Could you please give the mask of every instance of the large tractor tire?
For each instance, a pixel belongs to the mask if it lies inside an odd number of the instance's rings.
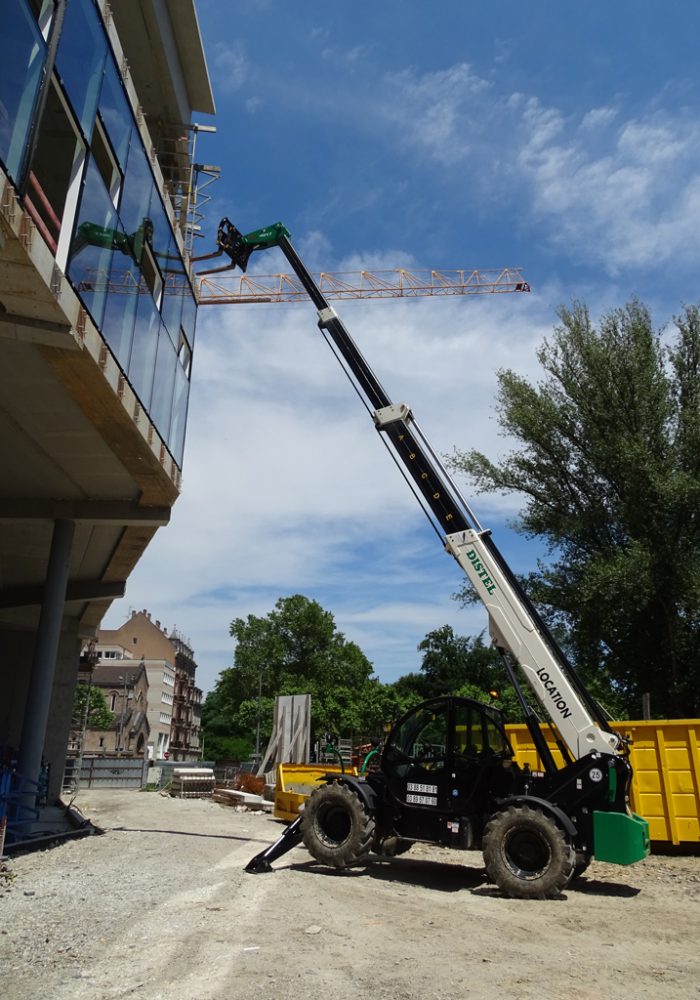
[[[365,863],[372,847],[375,831],[375,822],[358,796],[346,785],[334,782],[320,787],[313,792],[304,807],[301,826],[303,842],[310,854],[319,862],[339,869]]]
[[[557,897],[571,879],[575,864],[575,852],[564,832],[551,817],[540,811],[527,806],[511,806],[493,817],[486,826],[483,838],[483,852],[488,877],[510,898],[547,899]]]

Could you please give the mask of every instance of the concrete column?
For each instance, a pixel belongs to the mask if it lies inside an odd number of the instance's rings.
[[[19,774],[36,782],[39,776],[49,714],[70,566],[70,561],[75,525],[73,521],[60,519],[55,521],[47,570],[45,589],[37,631],[33,657],[32,672],[27,697],[19,753],[18,768]],[[33,790],[22,797],[22,806],[33,809],[35,794]]]

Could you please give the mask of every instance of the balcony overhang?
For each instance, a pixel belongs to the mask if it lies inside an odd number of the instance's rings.
[[[65,615],[77,619],[87,632],[98,625],[111,601],[123,594],[125,581],[160,525],[168,523],[170,510],[179,493],[180,471],[102,338],[16,196],[11,184],[0,170],[0,453],[3,457],[3,473],[0,477],[0,626],[30,630],[36,626],[45,578],[54,522],[62,519],[76,522]]]
[[[148,119],[188,123],[191,111],[214,115],[215,107],[194,0],[179,0],[175,3],[159,3],[154,0],[120,0],[111,6],[111,15],[141,103]]]

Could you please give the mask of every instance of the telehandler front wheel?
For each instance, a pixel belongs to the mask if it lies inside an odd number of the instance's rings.
[[[512,898],[548,899],[558,896],[572,877],[575,863],[575,852],[562,829],[547,814],[528,806],[511,806],[492,817],[486,826],[483,838],[483,851],[488,877],[506,894]]]
[[[315,790],[305,804],[301,824],[303,842],[308,851],[317,861],[338,868],[343,868],[364,863],[372,847],[375,831],[375,819],[369,814],[360,798],[346,785],[335,782],[321,786]]]

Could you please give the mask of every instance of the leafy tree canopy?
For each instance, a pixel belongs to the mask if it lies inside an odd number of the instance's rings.
[[[420,672],[406,675],[393,685],[398,692],[415,693],[415,702],[448,694],[456,694],[494,705],[503,710],[509,722],[521,721],[521,711],[499,654],[492,646],[486,644],[482,635],[471,637],[457,635],[449,624],[429,632],[417,647],[423,655]]]
[[[116,717],[114,713],[109,710],[103,692],[98,688],[90,685],[79,683],[76,688],[74,704],[74,715],[78,718],[86,720],[86,727],[90,729],[107,730],[113,725]]]
[[[247,759],[254,749],[259,710],[262,749],[270,737],[275,697],[280,694],[310,693],[312,697],[312,723],[315,739],[322,740],[327,731],[356,740],[382,736],[383,730],[420,701],[446,694],[458,694],[500,707],[509,721],[520,721],[520,710],[498,653],[486,645],[482,636],[471,638],[458,635],[447,625],[428,633],[418,647],[423,656],[420,673],[406,674],[393,684],[384,684],[371,674],[371,665],[354,643],[349,643],[335,628],[333,617],[307,597],[280,598],[266,618],[251,616],[231,622],[231,631],[238,638],[233,667],[221,673],[215,689],[207,696],[202,711],[205,757]]]
[[[218,684],[215,689],[208,694],[202,706],[203,756],[208,760],[246,760],[251,756],[253,749],[253,741],[247,735],[235,734],[241,727],[234,725],[233,714],[226,702]]]
[[[236,733],[242,735],[255,729],[260,694],[263,741],[269,740],[274,698],[278,695],[311,694],[312,729],[318,739],[327,731],[360,734],[381,712],[382,691],[378,681],[372,677],[372,665],[358,646],[337,630],[333,616],[316,602],[301,595],[279,598],[270,614],[263,617],[251,615],[235,619],[230,626],[230,633],[236,641],[233,667],[222,672],[217,687],[223,711],[228,713]]]
[[[498,373],[497,413],[502,430],[517,441],[517,447],[498,464],[477,451],[456,452],[452,464],[471,478],[478,490],[521,494],[526,502],[517,525],[524,534],[545,539],[551,559],[529,576],[525,585],[554,628],[566,630],[568,646],[583,675],[616,707],[640,715],[642,693],[649,692],[654,717],[687,717],[700,711],[700,312],[696,306],[685,309],[667,340],[653,330],[650,314],[641,303],[634,301],[605,315],[596,327],[582,303],[559,311],[560,324],[537,353],[544,376],[536,386],[509,369]]]

